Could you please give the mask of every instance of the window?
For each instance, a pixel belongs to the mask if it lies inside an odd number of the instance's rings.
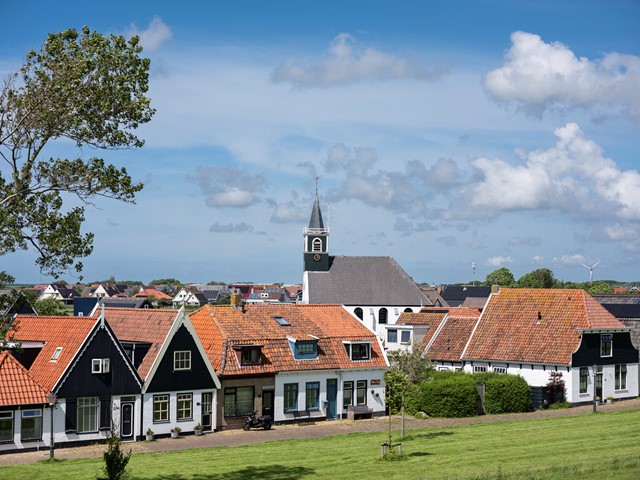
[[[394,330],[388,330],[387,333],[387,341],[390,343],[396,343],[397,341],[397,330],[393,329]]]
[[[63,349],[63,347],[57,347],[53,354],[51,360],[49,361],[53,362],[57,361]]]
[[[354,381],[345,381],[343,387],[343,408],[347,408],[348,406],[353,404],[353,399]]]
[[[363,309],[359,307],[356,307],[354,311],[355,316],[358,318],[362,321],[363,319]]]
[[[320,387],[319,382],[307,382],[306,385],[306,403],[305,401],[306,410],[315,410],[319,409],[319,401]]]
[[[612,355],[612,334],[602,334],[601,337],[601,357],[611,357]]]
[[[411,339],[411,332],[407,330],[401,332],[401,343],[407,344],[410,343]]]
[[[183,370],[191,370],[191,351],[174,351],[174,371]]]
[[[169,420],[169,395],[154,395],[153,400],[153,423],[168,422]]]
[[[322,252],[322,240],[319,238],[314,238],[312,241],[312,251],[313,253],[317,253]]]
[[[246,365],[255,365],[260,364],[261,360],[261,348],[243,348],[241,351],[241,365],[245,366]]]
[[[99,359],[101,358],[93,358],[92,361],[92,373],[94,374],[109,373],[110,369],[110,358]]]
[[[408,313],[412,313],[413,312],[411,308],[408,307],[404,309],[404,312]]]
[[[21,441],[28,441],[41,440],[42,434],[42,409],[33,409],[31,410],[23,410],[21,417]]]
[[[493,368],[493,372],[502,374],[506,374],[507,372],[507,368],[504,366],[494,366]]]
[[[386,324],[387,322],[388,314],[388,310],[385,308],[381,308],[379,311],[379,323],[382,324]]]
[[[318,355],[317,340],[305,341],[299,341],[299,340],[295,342],[295,355],[294,355],[296,359],[317,359]]]
[[[487,367],[485,366],[474,366],[474,373],[480,373],[485,372],[487,371]]]
[[[357,383],[357,405],[366,405],[367,403],[366,399],[367,387],[367,381],[365,380],[358,380]]]
[[[188,420],[193,418],[192,411],[192,393],[182,393],[177,395],[177,420]]]
[[[345,345],[348,353],[352,361],[365,360],[370,360],[370,349],[371,345],[368,343],[347,343]]]
[[[233,416],[244,416],[254,411],[254,386],[248,386],[246,387],[234,387],[225,389],[224,400],[224,407],[225,411],[224,415],[228,417]]]
[[[288,384],[284,384],[284,412],[297,411],[298,409],[298,383],[290,383]]]
[[[273,316],[275,317],[271,317],[281,326],[291,326],[291,325],[284,317],[280,316]]]
[[[77,409],[77,432],[81,433],[98,432],[98,427],[99,400],[98,397],[85,397],[83,398],[78,398]]]
[[[587,393],[588,389],[589,368],[587,367],[581,367],[580,369],[579,380],[579,393]]]
[[[0,442],[13,442],[14,438],[13,423],[13,411],[4,411],[0,413]]]
[[[627,388],[626,385],[627,364],[619,364],[615,366],[615,390],[623,390]]]

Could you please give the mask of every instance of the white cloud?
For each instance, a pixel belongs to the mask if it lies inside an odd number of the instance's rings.
[[[137,35],[140,39],[140,43],[144,50],[151,51],[155,51],[166,41],[172,38],[172,33],[169,27],[164,23],[160,17],[156,15],[151,20],[147,28],[141,31],[133,22],[129,28],[126,36],[131,37]]]
[[[541,255],[535,255],[532,259],[532,263],[537,264],[542,264],[544,261],[544,257]]]
[[[621,171],[613,160],[605,157],[600,146],[585,137],[578,125],[570,123],[554,131],[558,140],[555,146],[545,150],[535,151],[522,155],[524,164],[514,166],[501,159],[478,158],[471,163],[481,173],[481,180],[467,188],[465,194],[473,206],[495,211],[553,209],[566,213],[599,214],[605,213],[622,219],[640,221],[640,174],[635,170]]]
[[[501,267],[505,265],[513,264],[514,260],[510,257],[496,256],[488,258],[485,262],[485,265],[492,267]]]
[[[196,182],[205,196],[206,204],[211,207],[247,207],[258,202],[261,198],[256,194],[263,190],[265,182],[261,175],[252,176],[245,173],[241,169],[221,167],[198,167],[194,176],[188,176],[188,180]]]
[[[237,223],[221,224],[216,221],[209,229],[210,232],[219,233],[254,233],[260,235],[265,235],[265,232],[257,232],[253,226],[248,224],[244,222]]]
[[[272,80],[277,83],[289,83],[297,87],[325,87],[350,84],[364,81],[381,80],[412,79],[417,80],[434,80],[441,77],[447,71],[446,67],[437,67],[431,71],[419,66],[412,65],[408,60],[371,48],[362,48],[356,41],[354,37],[346,33],[341,33],[334,38],[328,50],[328,57],[316,64],[307,62],[299,63],[292,59],[287,60],[279,65],[272,73]]]
[[[306,204],[302,207],[290,201],[281,203],[277,202],[273,203],[273,211],[270,220],[275,223],[298,223],[303,224],[309,220],[311,204]]]
[[[579,254],[574,254],[572,255],[564,255],[560,257],[553,258],[553,263],[563,265],[578,265],[585,264],[587,261],[583,255]]]
[[[601,60],[590,60],[584,57],[579,58],[565,45],[558,42],[544,43],[539,35],[518,31],[511,34],[512,45],[505,55],[505,65],[486,74],[484,80],[484,87],[498,102],[514,102],[530,110],[540,112],[550,107],[576,107],[590,109],[594,115],[599,117],[622,113],[636,121],[640,121],[640,57],[615,53],[605,54]]]

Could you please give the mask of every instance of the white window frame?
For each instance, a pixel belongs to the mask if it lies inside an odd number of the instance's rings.
[[[99,418],[100,406],[99,397],[79,397],[77,400],[77,434],[86,433],[94,433],[98,432],[99,426]]]
[[[57,347],[52,356],[50,362],[56,362],[58,359],[60,355],[63,350],[63,347]]]
[[[505,366],[494,366],[492,369],[493,372],[501,374],[506,374],[507,372],[507,367]]]
[[[38,441],[42,439],[42,409],[29,409],[27,410],[22,410],[21,415],[21,441]],[[23,434],[24,430],[25,419],[32,419],[30,418],[39,419],[39,423],[36,419],[36,426],[35,430],[36,436],[32,438],[26,438]]]
[[[14,442],[15,429],[14,420],[14,411],[0,411],[0,421],[9,421],[11,426],[10,431],[10,436],[5,439],[0,438],[0,442]]]
[[[401,330],[400,341],[401,344],[405,344],[406,345],[411,344],[411,331],[409,330]],[[406,336],[407,333],[409,337],[408,340],[404,340],[406,339],[402,338]]]
[[[347,341],[349,342],[344,342],[345,346],[346,346],[348,355],[350,360],[355,362],[360,361],[370,361],[372,357],[372,349],[371,342],[353,342]],[[354,358],[353,355],[354,351],[353,346],[358,344],[359,348],[366,345],[367,357]]]
[[[482,373],[487,372],[487,366],[481,365],[475,365],[474,368],[474,373]]]
[[[613,357],[613,334],[609,333],[610,334],[601,334],[600,339],[600,357]],[[606,347],[608,344],[608,354]],[[609,337],[608,341],[605,337]]]
[[[627,364],[616,364],[615,367],[614,379],[615,381],[615,391],[623,390],[627,390]]]
[[[174,368],[174,371],[191,371],[191,350],[181,350],[179,351],[174,351],[174,360],[173,364]]]
[[[579,374],[579,393],[582,394],[588,393],[588,389],[589,379],[590,375],[588,367],[580,367]],[[584,383],[584,389],[583,386],[583,381]]]
[[[168,394],[153,395],[153,402],[152,413],[153,423],[168,423],[170,420],[169,412],[170,402],[170,398]]]
[[[193,419],[193,393],[178,393],[176,400],[176,417],[178,421],[189,420]]]

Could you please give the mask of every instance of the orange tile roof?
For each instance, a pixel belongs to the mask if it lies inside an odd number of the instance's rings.
[[[422,312],[413,313],[411,312],[402,312],[395,324],[402,325],[429,325],[431,326],[438,325],[446,315],[446,311],[428,312],[423,310]]]
[[[42,404],[47,403],[47,399],[48,393],[30,374],[10,353],[5,351],[0,353],[0,406],[11,406],[37,404]]]
[[[281,304],[277,305],[246,305],[244,311],[228,306],[216,306],[208,305],[189,315],[213,366],[219,375],[250,375],[304,370],[385,367],[386,362],[375,335],[339,305],[309,305]],[[318,336],[318,358],[314,360],[295,360],[286,336],[305,341]],[[234,347],[239,345],[262,345],[263,362],[259,365],[240,366]],[[372,360],[353,362],[349,359],[343,340],[352,341],[362,340],[372,342]],[[274,319],[278,315],[289,321],[290,326],[281,326]]]
[[[177,310],[161,309],[109,308],[105,308],[105,318],[120,342],[129,342],[150,343],[151,347],[138,368],[138,373],[144,382],[178,314]],[[95,314],[99,315],[100,309]]]
[[[47,391],[51,391],[76,355],[97,321],[94,317],[47,316],[33,316],[19,315],[16,319],[16,328],[15,339],[21,341],[36,341],[45,343],[29,370],[30,375]],[[56,361],[51,361],[54,353],[58,347],[63,348]]]
[[[166,300],[171,300],[173,297],[163,292],[156,289],[151,289],[147,288],[149,289],[144,289],[139,292],[132,297],[135,298],[144,298],[152,296],[157,300],[165,299]]]
[[[443,319],[442,326],[433,340],[429,337],[424,340],[422,346],[425,350],[426,355],[433,361],[454,362],[459,362],[464,349],[475,326],[480,315],[479,309],[457,307],[449,309],[452,311]]]
[[[623,324],[612,315],[586,292],[582,290],[552,289],[501,289],[499,293],[491,295],[464,355],[466,360],[481,359],[511,362],[542,363],[564,365],[570,365],[572,353],[576,351],[581,341],[580,329],[615,329],[624,328]]]

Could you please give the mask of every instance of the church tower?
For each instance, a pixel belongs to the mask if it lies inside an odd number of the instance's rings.
[[[310,219],[309,226],[303,230],[304,242],[304,271],[324,272],[329,271],[329,256],[328,243],[329,229],[325,227],[323,221],[319,203],[317,187],[316,186],[315,199]]]

